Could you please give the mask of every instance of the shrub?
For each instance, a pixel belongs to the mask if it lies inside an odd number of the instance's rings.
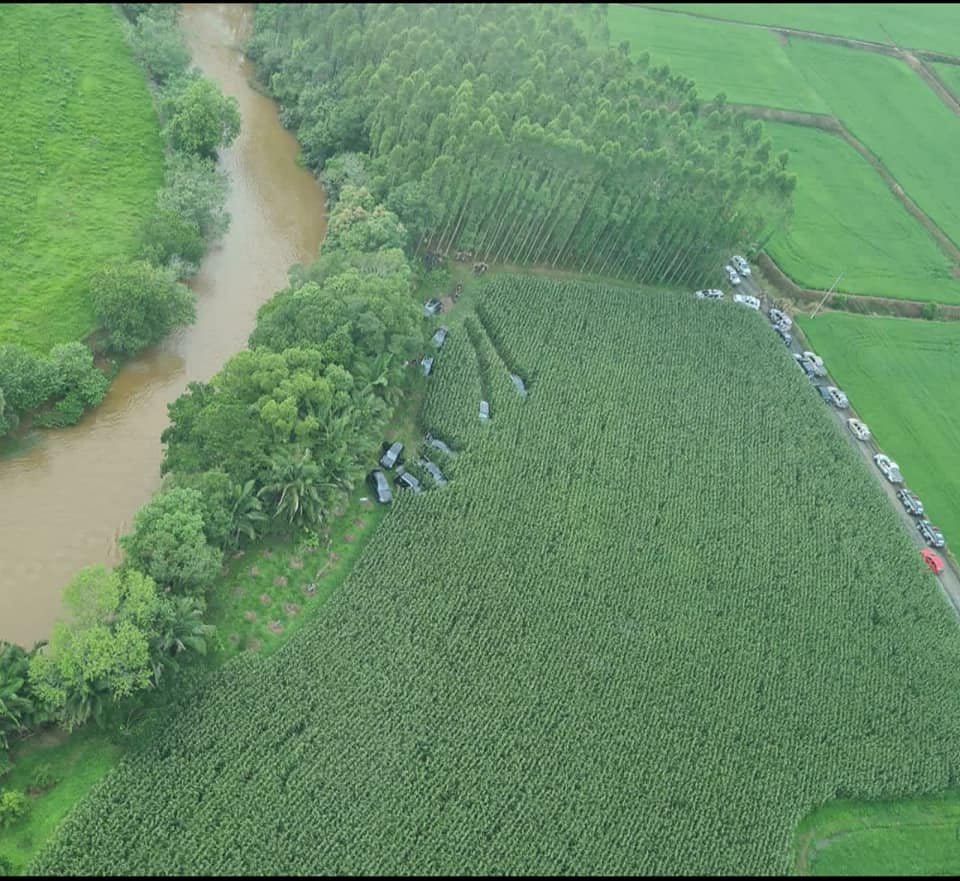
[[[96,274],[91,283],[96,319],[107,330],[110,347],[122,354],[134,354],[163,338],[174,327],[191,322],[195,318],[194,295],[190,290],[177,282],[175,272],[167,268],[156,267],[144,261],[110,265]]]
[[[31,776],[31,788],[40,791],[45,791],[53,787],[60,781],[54,774],[51,765],[45,763],[37,766],[34,770]]]
[[[0,794],[0,828],[5,828],[27,814],[31,806],[28,796],[19,790],[2,790]]]
[[[921,317],[926,320],[934,320],[937,318],[938,310],[938,305],[933,302],[926,302],[921,309]]]

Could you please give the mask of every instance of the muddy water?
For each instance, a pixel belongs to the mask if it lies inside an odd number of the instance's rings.
[[[248,87],[253,70],[237,48],[250,29],[251,6],[192,4],[183,6],[182,25],[197,66],[240,103],[242,134],[220,160],[232,179],[227,206],[232,219],[229,233],[209,251],[200,272],[191,284],[198,296],[197,321],[126,365],[112,383],[107,399],[73,428],[42,433],[37,444],[22,454],[0,460],[0,638],[27,645],[48,635],[52,622],[62,613],[62,587],[80,567],[95,564],[113,565],[121,559],[116,541],[160,483],[161,432],[167,423],[167,407],[192,380],[208,380],[231,354],[244,347],[260,304],[285,284],[288,266],[315,257],[324,231],[324,196],[311,174],[295,165],[297,142],[279,123],[275,103]]]

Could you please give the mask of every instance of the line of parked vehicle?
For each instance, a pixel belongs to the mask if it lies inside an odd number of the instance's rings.
[[[850,405],[847,396],[837,387],[816,384],[816,380],[828,374],[822,358],[810,351],[793,354],[795,361],[812,382],[824,402],[845,411]],[[908,513],[920,519],[916,521],[918,531],[927,544],[938,549],[946,546],[942,531],[923,518],[924,508],[919,498],[904,486],[897,493],[897,497]],[[769,308],[768,315],[771,325],[788,347],[793,343],[792,320],[783,310]],[[893,484],[903,484],[903,477],[896,463],[879,451],[873,457],[874,462],[889,482]],[[735,255],[724,268],[730,283],[738,287],[742,282],[741,276],[747,277],[751,275],[750,267],[742,256]],[[869,428],[861,421],[855,418],[847,418],[847,427],[859,442],[867,442],[872,437]],[[945,563],[932,549],[924,548],[921,552],[922,559],[934,573],[938,575],[944,571]],[[720,301],[724,299],[724,292],[719,289],[703,289],[695,292],[695,296],[701,299]],[[750,295],[734,294],[733,301],[760,311],[760,300]]]

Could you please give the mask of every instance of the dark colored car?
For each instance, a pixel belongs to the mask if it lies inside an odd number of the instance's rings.
[[[425,437],[425,442],[434,448],[452,457],[455,455],[454,451],[445,443],[441,440],[432,436],[429,432]]]
[[[380,460],[380,464],[385,468],[389,470],[395,465],[403,449],[403,444],[400,442],[395,442],[383,455]]]
[[[928,544],[936,548],[942,548],[945,544],[945,540],[941,531],[927,520],[920,520],[917,525],[919,531]]]
[[[411,489],[416,493],[422,492],[420,481],[416,477],[401,467],[396,470],[395,483],[398,487]]]
[[[832,398],[828,387],[820,386],[815,386],[818,392],[824,401],[824,402],[828,404],[832,403]]]
[[[441,471],[436,465],[425,458],[421,457],[418,461],[419,465],[427,471],[438,485],[445,485],[447,482]]]
[[[924,507],[922,501],[914,494],[905,488],[897,491],[897,497],[909,514],[916,516],[922,516],[924,513]]]
[[[373,470],[367,476],[367,482],[380,504],[389,504],[392,500],[392,495],[386,478],[382,472],[378,470]]]

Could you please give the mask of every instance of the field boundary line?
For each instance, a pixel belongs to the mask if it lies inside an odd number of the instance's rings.
[[[917,204],[903,189],[879,158],[866,145],[850,132],[838,118],[829,115],[808,113],[800,111],[785,111],[756,105],[738,104],[730,103],[731,106],[753,117],[790,124],[814,127],[833,132],[849,143],[874,169],[882,178],[890,190],[906,209],[925,229],[934,239],[946,256],[956,263],[960,265],[960,249]]]

